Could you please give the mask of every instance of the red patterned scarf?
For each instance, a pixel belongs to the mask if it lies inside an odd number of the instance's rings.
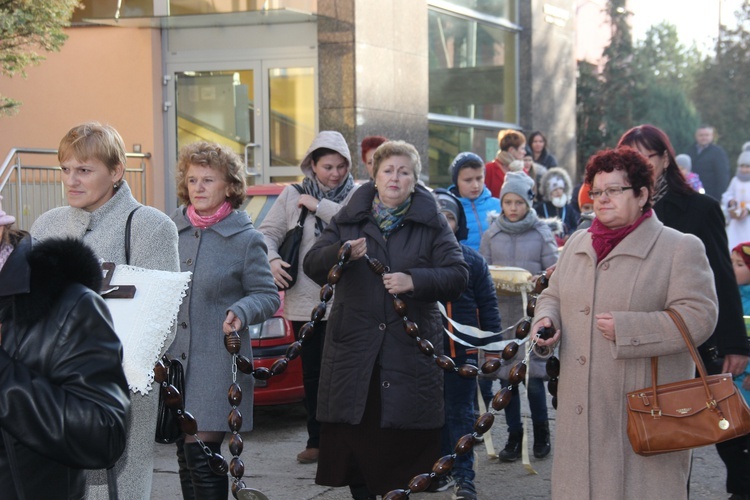
[[[597,256],[597,262],[601,261],[628,235],[633,231],[647,218],[652,216],[654,210],[650,209],[640,216],[635,222],[630,225],[615,229],[610,229],[605,226],[597,219],[594,220],[591,226],[588,230],[592,236],[592,244]]]

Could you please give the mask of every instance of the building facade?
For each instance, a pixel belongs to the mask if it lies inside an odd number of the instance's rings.
[[[424,181],[435,187],[449,184],[448,166],[457,152],[471,150],[490,160],[495,154],[499,129],[543,130],[560,164],[575,173],[575,37],[573,0],[128,0],[117,2],[84,1],[84,7],[76,12],[66,45],[39,66],[28,69],[28,79],[0,79],[2,92],[24,102],[18,115],[0,118],[0,159],[13,148],[54,148],[70,127],[88,119],[115,125],[132,151],[150,153],[145,170],[145,202],[169,212],[175,205],[174,169],[178,148],[197,139],[226,143],[247,159],[249,180],[254,183],[285,182],[298,177],[298,166],[314,135],[321,130],[339,130],[347,139],[354,159],[359,157],[359,143],[368,134],[409,141],[421,152]],[[363,164],[354,169],[358,178],[366,177]]]

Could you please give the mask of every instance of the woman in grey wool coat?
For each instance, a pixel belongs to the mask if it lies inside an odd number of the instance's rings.
[[[55,208],[41,215],[31,228],[32,237],[42,240],[54,237],[71,237],[80,239],[93,250],[99,259],[117,264],[126,264],[125,245],[125,222],[133,210],[130,241],[131,247],[129,264],[141,268],[168,271],[178,271],[177,234],[174,223],[165,214],[154,208],[141,205],[136,201],[123,177],[127,158],[122,138],[113,127],[89,121],[72,128],[61,141],[58,151],[63,183],[69,206]],[[119,497],[123,500],[144,500],[150,498],[153,472],[154,440],[158,401],[158,384],[153,384],[147,395],[130,391],[131,407],[128,417],[126,450],[115,466]],[[88,499],[108,499],[108,487],[106,470],[87,472],[86,495]],[[173,329],[165,340],[161,354],[165,352],[173,338]]]
[[[193,276],[188,297],[183,301],[178,317],[178,333],[169,353],[182,361],[185,368],[185,407],[197,420],[199,437],[213,453],[218,453],[228,427],[227,419],[231,408],[227,400],[227,389],[232,382],[231,356],[224,347],[223,336],[235,330],[240,333],[242,342],[240,354],[253,359],[247,325],[262,323],[280,307],[280,300],[267,258],[267,249],[262,234],[255,230],[249,216],[238,209],[246,197],[242,162],[236,154],[227,148],[214,143],[198,142],[184,147],[180,152],[177,168],[178,173],[177,194],[184,204],[171,215],[178,228],[181,271],[191,271]],[[194,436],[184,436],[176,442],[180,481],[184,499],[226,499],[228,495],[228,478],[213,473],[209,466],[208,457]],[[252,426],[253,376],[238,372],[237,376],[243,395],[239,408],[243,418],[242,431],[250,431]]]

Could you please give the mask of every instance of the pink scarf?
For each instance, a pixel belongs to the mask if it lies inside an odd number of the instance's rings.
[[[207,216],[202,216],[198,214],[192,204],[188,205],[187,210],[187,216],[193,226],[198,228],[205,229],[219,222],[228,216],[232,211],[231,204],[227,201],[225,201],[214,214]]]
[[[643,213],[635,222],[628,226],[613,230],[606,227],[597,219],[594,220],[591,226],[588,230],[592,235],[592,244],[597,256],[599,262],[603,260],[623,239],[633,231],[647,218],[653,214],[653,210],[649,209],[648,211]]]

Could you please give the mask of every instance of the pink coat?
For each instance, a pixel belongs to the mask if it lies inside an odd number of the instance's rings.
[[[693,377],[694,365],[678,330],[664,310],[671,307],[682,315],[696,344],[702,343],[713,331],[717,318],[717,301],[712,272],[706,259],[704,246],[698,238],[665,227],[654,215],[646,220],[598,263],[592,246],[590,233],[582,230],[573,234],[565,246],[548,288],[537,300],[535,319],[549,317],[561,331],[560,356],[561,365],[552,482],[552,499],[678,499],[687,497],[690,451],[641,458],[633,452],[626,434],[625,393],[650,385],[650,356],[659,356],[659,384]],[[607,312],[614,315],[616,342],[606,340],[596,328],[595,315]]]

